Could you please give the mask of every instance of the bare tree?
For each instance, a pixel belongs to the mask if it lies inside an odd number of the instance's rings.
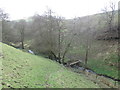
[[[36,47],[36,51],[40,54],[45,55],[45,56],[50,58],[51,59],[56,60],[57,56],[57,27],[56,18],[53,14],[52,10],[50,9],[48,9],[47,12],[46,11],[44,15],[35,15],[33,19],[33,29],[35,32],[34,36],[35,35],[34,45],[32,46]]]
[[[17,27],[19,31],[20,35],[21,48],[24,49],[24,43],[25,31],[25,27],[26,21],[22,19],[23,20],[21,20],[17,23]]]
[[[87,23],[88,25],[86,29],[86,33],[85,37],[86,35],[85,39],[86,37],[85,44],[85,69],[87,67],[88,59],[90,47],[91,45],[92,37],[90,36],[92,36],[91,32],[92,34],[91,27],[92,26],[90,22],[92,22],[89,16],[87,17],[88,21]]]
[[[8,20],[8,14],[6,13],[0,8],[0,20],[2,23],[2,30],[4,30],[4,23],[7,18]]]
[[[62,52],[62,47],[64,36],[64,32],[62,31],[66,28],[65,27],[64,21],[62,17],[58,17],[56,18],[57,28],[56,28],[58,32],[58,42],[57,40],[58,44],[58,59],[59,63],[62,63],[61,59],[63,58],[61,58]]]
[[[0,8],[0,19],[1,21],[7,19],[8,19],[8,14],[6,13]]]
[[[55,13],[50,9],[48,9],[46,13],[46,23],[47,33],[46,31],[47,35],[46,34],[47,38],[46,40],[49,45],[49,51],[48,49],[49,55],[50,60],[51,59],[55,59],[55,61],[57,57],[56,54],[56,37],[55,39],[56,35],[55,34],[56,30],[55,25],[56,27],[56,23],[55,19],[56,19],[54,15],[53,17],[53,13]]]
[[[1,35],[0,36],[3,38],[7,37],[6,36],[5,32],[6,33],[5,27],[6,21],[8,18],[8,14],[4,12],[5,11],[0,8],[0,16],[1,28],[2,31],[1,30],[0,32],[2,32]],[[3,35],[2,36],[2,34],[3,34]],[[2,40],[1,39],[1,41],[2,41]]]
[[[57,23],[57,27],[58,35],[57,33],[58,37],[58,41],[57,39],[58,45],[58,59],[59,63],[60,63],[64,64],[65,62],[65,58],[71,47],[75,36],[76,36],[76,33],[74,32],[70,33],[72,34],[71,36],[69,31],[68,31],[64,21],[65,21],[64,18],[60,17],[57,17],[57,21],[56,19]],[[73,28],[72,27],[73,30],[72,31],[76,30],[75,29],[75,24]]]
[[[114,19],[115,15],[115,3],[114,2],[110,2],[110,5],[107,7],[106,5],[103,10],[102,10],[105,16],[104,17],[105,21],[106,19],[106,24],[108,25],[108,29],[110,32],[113,28]]]

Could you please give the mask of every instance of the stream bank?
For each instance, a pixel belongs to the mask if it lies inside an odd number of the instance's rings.
[[[69,69],[70,67],[72,71],[82,74],[87,75],[85,76],[89,78],[87,79],[89,79],[95,83],[100,85],[100,87],[114,88],[118,88],[120,83],[120,80],[118,79],[116,79],[112,77],[106,75],[100,74],[98,74],[92,70],[88,68],[81,67],[81,66],[74,65],[69,67]]]

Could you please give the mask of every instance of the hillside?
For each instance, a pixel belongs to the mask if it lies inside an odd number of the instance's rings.
[[[80,74],[75,73],[59,64],[55,62],[44,58],[39,56],[32,55],[30,54],[14,48],[4,44],[2,44],[3,54],[3,58],[4,59],[0,58],[0,61],[2,61],[2,72],[3,80],[2,82],[3,88],[13,87],[11,88],[99,88],[98,85],[94,84],[93,82],[89,80],[84,76]]]
[[[88,39],[88,44],[89,48],[88,53],[88,64],[87,66],[90,70],[91,69],[97,73],[100,74],[106,75],[116,79],[120,79],[119,75],[118,74],[119,70],[118,65],[120,62],[118,60],[118,43],[119,37],[116,35],[118,35],[117,30],[118,16],[118,12],[116,9],[115,14],[115,15],[113,23],[113,29],[111,34],[109,30],[107,30],[107,24],[106,24],[104,19],[103,19],[105,15],[104,13],[100,13],[88,16],[76,18],[75,20],[69,20],[69,24],[68,27],[73,25],[74,27],[73,21],[76,22],[75,26],[76,28],[70,30],[75,30],[73,31],[80,34],[74,39],[74,41],[71,46],[72,46],[71,51],[70,49],[69,54],[67,54],[66,58],[72,60],[76,60],[80,59],[84,61],[82,62],[85,62],[86,54],[86,42]],[[88,28],[90,29],[87,29]]]

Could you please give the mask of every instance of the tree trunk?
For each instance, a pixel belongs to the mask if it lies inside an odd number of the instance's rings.
[[[58,53],[58,58],[60,64],[61,62],[61,45],[60,47],[61,43],[61,39],[60,41],[61,35],[60,30],[59,28],[59,32],[58,43],[58,50],[59,48]]]
[[[50,59],[55,59],[57,62],[57,57],[53,51],[50,51],[50,56],[53,58]],[[52,56],[53,56],[54,57],[52,57]]]
[[[24,49],[24,29],[21,33],[21,48]]]
[[[24,49],[24,43],[25,42],[21,41],[21,48]]]
[[[88,55],[88,46],[86,50],[85,62],[85,69],[87,67]]]
[[[87,36],[86,44],[86,48],[85,59],[85,68],[87,68],[88,56],[89,46],[89,42],[88,41],[89,37]],[[88,30],[90,30],[89,28],[87,31],[88,34]]]

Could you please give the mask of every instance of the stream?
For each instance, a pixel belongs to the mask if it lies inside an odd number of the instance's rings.
[[[72,68],[77,69],[81,71],[84,71],[84,69],[86,73],[87,72],[95,75],[102,76],[109,79],[113,79],[112,80],[120,82],[120,79],[116,79],[112,77],[106,75],[100,74],[97,73],[92,70],[87,68],[88,69],[83,68],[85,67],[81,67],[79,66],[76,65],[72,66]]]

